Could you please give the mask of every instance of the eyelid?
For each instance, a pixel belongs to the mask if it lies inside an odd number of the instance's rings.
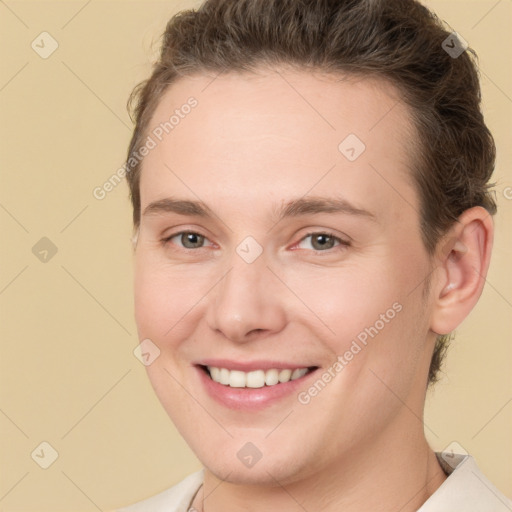
[[[168,244],[172,238],[174,238],[180,235],[187,234],[191,234],[198,235],[207,240],[213,245],[214,244],[207,236],[196,230],[186,230],[186,229],[165,236],[160,240],[164,246]],[[179,250],[186,251],[197,251],[201,249],[205,249],[209,246],[200,247],[195,249],[185,248],[187,247],[176,246]]]
[[[339,242],[339,244],[331,248],[322,251],[311,249],[300,249],[303,250],[310,250],[316,253],[330,253],[338,248],[345,248],[351,245],[351,241],[343,238],[327,230],[318,229],[310,231],[301,237],[292,247],[296,247],[298,245],[305,239],[313,235],[325,235]],[[213,245],[215,244],[205,235],[199,231],[189,230],[183,230],[176,232],[162,238],[161,241],[164,246],[168,244],[173,237],[185,234],[193,234],[198,235],[209,241]],[[208,246],[201,247],[193,249],[177,246],[179,250],[186,251],[197,251],[201,249],[206,249]]]
[[[350,239],[347,240],[339,236],[328,230],[317,229],[319,230],[312,230],[307,233],[301,237],[299,241],[291,247],[295,247],[301,243],[305,239],[313,235],[325,235],[339,242],[339,244],[329,249],[321,251],[312,249],[311,251],[317,253],[322,253],[331,254],[333,251],[348,247],[352,244]]]

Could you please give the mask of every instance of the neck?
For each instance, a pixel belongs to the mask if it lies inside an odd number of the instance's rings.
[[[424,437],[421,422],[409,413],[407,429],[388,429],[362,448],[355,449],[334,460],[333,464],[314,474],[303,476],[298,475],[295,480],[284,485],[277,481],[256,485],[235,484],[219,479],[206,468],[203,487],[194,500],[194,509],[203,512],[233,512],[241,510],[275,512],[285,510],[289,512],[303,512],[307,510],[337,511],[352,512],[366,510],[377,512],[396,510],[403,512],[415,512],[447,478]],[[401,432],[408,432],[406,439]]]

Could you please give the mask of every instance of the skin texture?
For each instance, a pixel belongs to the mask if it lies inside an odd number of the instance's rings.
[[[169,87],[154,113],[148,134],[193,95],[199,103],[144,159],[141,178],[141,212],[152,202],[168,197],[203,201],[215,214],[209,219],[167,212],[142,215],[135,251],[135,313],[140,341],[149,338],[162,352],[146,370],[156,393],[173,422],[206,468],[204,487],[194,502],[195,509],[208,511],[263,510],[345,510],[416,510],[446,478],[426,441],[422,422],[428,369],[436,334],[451,332],[466,316],[479,298],[488,266],[492,239],[492,220],[481,207],[468,210],[439,245],[440,249],[431,261],[422,243],[419,225],[419,197],[411,181],[412,145],[416,133],[397,91],[383,80],[328,76],[281,68],[250,73],[186,77]],[[327,370],[365,328],[372,326],[395,303],[402,308],[307,405],[299,402],[295,393],[257,412],[227,409],[204,392],[195,364],[205,358],[223,358],[237,361],[278,360]],[[374,219],[343,213],[310,214],[278,221],[276,211],[289,201],[302,197],[346,198],[353,206],[372,212]],[[349,161],[337,147],[349,134],[356,134],[367,148],[355,161]],[[248,235],[255,239],[264,252],[250,265],[235,250]],[[180,235],[164,243],[161,239],[186,230],[205,236],[202,248],[185,248]],[[236,454],[249,441],[263,454],[252,468],[243,465]],[[330,239],[326,250],[316,244],[310,233],[330,233],[351,244],[347,246]],[[303,382],[306,392],[318,377]],[[431,281],[430,291],[425,290],[428,275]]]

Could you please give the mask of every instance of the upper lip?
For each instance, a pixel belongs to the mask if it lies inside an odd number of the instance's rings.
[[[236,370],[246,372],[257,370],[284,369],[289,369],[291,370],[303,368],[316,368],[317,366],[305,363],[306,364],[298,363],[293,363],[275,360],[236,361],[225,359],[205,359],[196,363],[197,365],[221,368],[225,368],[229,370]]]

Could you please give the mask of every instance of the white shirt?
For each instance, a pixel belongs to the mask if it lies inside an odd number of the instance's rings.
[[[443,483],[416,512],[512,512],[512,502],[493,486],[480,471],[473,457],[467,455],[449,454],[450,461],[448,465],[446,454],[437,454],[439,461],[443,468],[449,475]],[[204,469],[188,476],[176,485],[154,496],[119,510],[116,512],[188,512],[194,497],[203,483]]]

